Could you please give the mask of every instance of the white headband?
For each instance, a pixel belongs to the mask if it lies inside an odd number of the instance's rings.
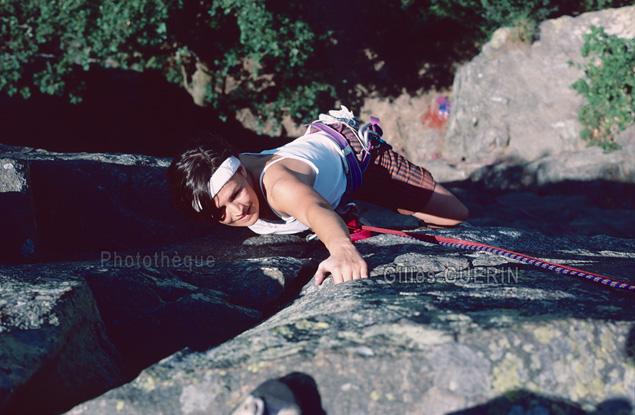
[[[211,198],[215,197],[221,189],[231,178],[236,172],[241,164],[239,159],[234,156],[229,156],[219,167],[210,178],[208,186]],[[195,197],[192,203],[193,208],[198,212],[202,211],[202,207],[199,198]]]
[[[214,173],[210,179],[209,184],[210,197],[214,198],[225,184],[227,183],[236,172],[241,164],[239,159],[234,156],[231,156],[225,160]]]

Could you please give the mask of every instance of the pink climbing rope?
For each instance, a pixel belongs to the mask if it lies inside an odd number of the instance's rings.
[[[485,251],[516,260],[524,263],[557,272],[586,279],[596,283],[620,290],[625,290],[631,292],[635,292],[635,285],[622,281],[586,271],[563,265],[553,263],[526,255],[492,246],[476,242],[444,237],[411,232],[407,232],[352,223],[348,225],[351,232],[351,236],[353,240],[360,240],[370,236],[371,232],[390,234],[412,239],[434,243],[439,245],[476,251]]]

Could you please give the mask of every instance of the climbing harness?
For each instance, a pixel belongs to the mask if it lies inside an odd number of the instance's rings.
[[[354,219],[347,224],[351,233],[351,239],[355,241],[367,238],[373,232],[394,235],[411,239],[433,243],[444,246],[464,249],[476,251],[483,251],[492,253],[516,260],[527,264],[543,268],[560,273],[586,279],[596,283],[620,290],[624,290],[635,294],[635,285],[622,281],[597,274],[566,266],[553,263],[526,255],[503,249],[481,243],[433,235],[401,231],[377,227],[362,225]]]
[[[339,146],[342,151],[346,161],[347,172],[347,187],[345,193],[350,194],[360,187],[362,183],[362,176],[363,170],[358,162],[356,157],[351,147],[343,135],[339,132],[327,125],[316,122],[308,125],[318,129],[326,133]]]
[[[345,165],[347,180],[347,186],[345,194],[351,194],[361,186],[362,182],[362,175],[370,163],[372,150],[381,145],[389,147],[391,146],[381,139],[383,132],[381,128],[379,119],[371,116],[369,122],[360,127],[360,120],[353,115],[344,105],[340,111],[331,110],[328,114],[321,114],[319,120],[306,125],[308,128],[312,127],[325,133],[338,145],[346,161]],[[332,125],[340,125],[346,124],[356,135],[363,149],[361,157],[359,161],[347,139]]]

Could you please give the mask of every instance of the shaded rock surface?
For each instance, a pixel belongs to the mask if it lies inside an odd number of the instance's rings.
[[[165,177],[165,170],[169,164],[169,160],[141,155],[119,154],[56,153],[28,148],[0,145],[0,151],[5,165],[13,164],[24,166],[21,185],[29,192],[0,192],[1,206],[14,206],[15,194],[21,195],[19,203],[32,208],[17,206],[12,215],[28,216],[18,222],[32,224],[21,232],[35,232],[39,243],[41,260],[59,260],[63,258],[81,258],[81,253],[88,253],[155,246],[170,243],[176,239],[197,238],[209,233],[210,229],[204,225],[188,223],[176,210],[170,198]],[[14,240],[13,226],[1,227],[0,241]],[[11,181],[4,181],[6,174],[1,179],[8,185]]]
[[[367,413],[442,414],[506,408],[504,413],[526,413],[541,405],[553,412],[618,414],[632,412],[635,390],[633,352],[635,304],[632,297],[604,289],[591,283],[520,264],[488,253],[461,251],[383,234],[357,244],[371,267],[373,278],[340,285],[306,286],[299,297],[264,322],[209,351],[182,351],[143,371],[133,382],[70,410],[69,414],[132,413],[196,414],[227,413],[261,382],[292,372],[302,372],[315,379],[327,414]],[[437,234],[490,243],[584,269],[634,281],[635,246],[634,241],[600,236],[591,238],[550,238],[513,229],[465,227]]]
[[[48,413],[56,413],[69,408],[69,402],[90,398],[126,381],[121,365],[121,356],[108,337],[95,301],[86,282],[61,267],[28,266],[24,267],[6,267],[0,271],[0,412],[9,414],[16,413],[41,413],[41,408],[46,408]]]
[[[0,269],[0,374],[0,414],[52,414],[59,413],[132,379],[144,368],[181,349],[206,350],[231,338],[262,320],[290,295],[309,279],[316,266],[312,260],[270,255],[276,251],[260,245],[241,247],[242,242],[225,240],[226,246],[237,254],[233,261],[223,261],[204,253],[205,241],[198,241],[190,246],[179,245],[180,253],[173,246],[158,250],[113,252],[99,261],[49,263],[9,266]],[[285,243],[292,253],[295,239]]]
[[[37,260],[39,252],[39,241],[35,217],[35,212],[30,185],[30,177],[29,166],[27,162],[10,158],[0,158],[0,228],[2,232],[0,236],[0,262],[20,262]]]
[[[569,153],[546,156],[527,163],[509,163],[505,162],[482,167],[470,172],[469,181],[482,183],[487,187],[498,191],[527,189],[534,190],[542,188],[559,186],[563,188],[562,183],[578,183],[578,189],[567,188],[566,191],[580,191],[585,184],[593,181],[612,182],[628,184],[635,184],[635,125],[618,134],[616,140],[623,149],[609,153],[604,153],[599,147],[591,147]]]

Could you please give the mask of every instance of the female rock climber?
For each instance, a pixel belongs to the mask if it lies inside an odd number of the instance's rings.
[[[258,153],[237,153],[225,140],[215,139],[213,143],[186,151],[173,161],[167,172],[170,188],[177,206],[190,217],[232,226],[247,227],[259,234],[286,234],[302,232],[310,228],[325,245],[330,256],[320,264],[315,275],[315,283],[320,285],[329,273],[336,283],[368,277],[368,266],[353,244],[347,226],[335,210],[348,197],[376,204],[406,215],[412,215],[431,227],[454,227],[467,220],[468,210],[450,191],[434,181],[429,171],[413,164],[396,152],[380,138],[381,130],[376,121],[360,127],[359,120],[343,105],[341,110],[319,115],[319,120],[309,125],[306,134],[283,146]]]

